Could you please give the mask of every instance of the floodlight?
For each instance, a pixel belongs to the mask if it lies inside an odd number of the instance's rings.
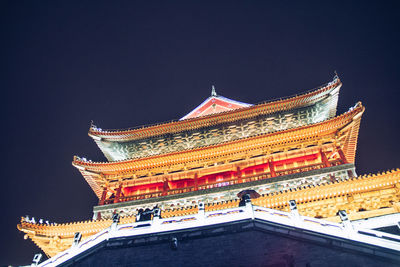
[[[76,232],[74,236],[74,240],[73,243],[74,245],[78,245],[81,240],[82,236],[83,235],[79,232]]]
[[[293,211],[297,210],[297,205],[295,200],[289,200],[289,204],[291,211]]]
[[[114,224],[115,223],[119,223],[120,221],[120,215],[118,213],[114,213],[116,214],[113,214],[112,219]]]
[[[348,216],[346,211],[344,210],[339,210],[339,213],[338,211],[341,220],[344,221],[348,221]]]

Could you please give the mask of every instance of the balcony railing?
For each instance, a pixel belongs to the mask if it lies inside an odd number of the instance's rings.
[[[247,175],[243,173],[241,178],[235,176],[228,180],[223,180],[205,184],[201,184],[197,186],[192,186],[180,188],[173,189],[169,189],[165,191],[159,191],[141,194],[135,195],[123,196],[118,199],[118,201],[115,201],[115,197],[110,198],[104,201],[104,204],[110,204],[118,202],[123,202],[136,200],[140,200],[159,197],[161,196],[172,195],[190,192],[194,191],[203,190],[237,184],[244,183],[261,180],[268,179],[273,177],[271,172],[261,172],[263,173],[247,174]],[[325,167],[323,163],[316,164],[298,167],[289,169],[281,170],[276,170],[275,173],[277,177],[287,175],[303,172],[314,170],[321,169]],[[336,166],[342,164],[339,159],[328,163],[332,166]]]

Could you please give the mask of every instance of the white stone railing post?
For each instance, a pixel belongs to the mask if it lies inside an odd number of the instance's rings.
[[[205,206],[204,202],[199,202],[198,205],[198,211],[197,218],[199,221],[203,221],[205,218]]]
[[[118,213],[115,213],[112,218],[113,222],[110,228],[110,232],[114,232],[116,230],[117,226],[120,221],[120,217]]]
[[[40,253],[36,254],[35,254],[33,259],[32,262],[31,267],[34,267],[38,265],[41,260],[43,255]]]
[[[76,232],[74,236],[72,247],[72,248],[76,248],[79,244],[81,240],[82,236],[83,235],[79,232]]]
[[[245,210],[248,214],[251,219],[254,219],[254,212],[253,207],[250,196],[249,195],[245,195],[244,197],[245,201]]]
[[[161,213],[161,209],[157,207],[153,209],[153,216],[152,225],[150,226],[157,228],[159,227],[161,223],[160,221]]]
[[[339,213],[338,211],[341,221],[342,219],[342,224],[344,228],[344,229],[348,234],[349,235],[353,233],[354,231],[353,225],[352,225],[350,220],[349,219],[346,211],[344,210],[339,210]]]
[[[293,221],[295,226],[301,225],[302,223],[302,219],[298,211],[296,202],[295,200],[291,200],[289,201],[290,211],[290,216]]]

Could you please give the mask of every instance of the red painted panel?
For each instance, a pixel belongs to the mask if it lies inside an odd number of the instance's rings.
[[[202,176],[198,178],[198,184],[200,185],[205,185],[208,178],[208,183],[213,183],[221,181],[230,179],[230,177],[235,177],[237,176],[237,172],[235,171],[228,171],[224,172],[218,173]]]
[[[185,182],[187,183],[186,187],[189,187],[194,186],[194,179],[186,178],[188,179],[183,179],[169,182],[170,188],[174,189],[183,188],[185,187]]]
[[[162,189],[163,185],[163,183],[153,183],[151,184],[147,184],[135,186],[127,187],[123,188],[123,191],[124,195],[130,195],[139,190],[142,190],[150,188],[158,188]]]
[[[300,161],[310,160],[314,160],[318,158],[318,153],[317,153],[315,154],[314,154],[298,157],[282,160],[273,162],[273,164],[274,166],[292,163]],[[256,165],[245,168],[240,171],[244,172],[248,172],[250,173],[255,169],[260,169],[264,168],[265,169],[269,169],[268,163],[266,163],[264,164]]]
[[[299,157],[283,160],[279,161],[275,161],[274,164],[274,165],[283,164],[293,163],[298,161],[313,160],[317,159],[318,157],[318,153],[314,154]]]
[[[237,171],[228,171],[224,172],[216,173],[198,177],[198,185],[202,185],[206,184],[207,178],[209,184],[211,183],[222,182],[231,178],[232,177],[237,177]],[[163,188],[163,183],[152,183],[138,186],[134,186],[123,188],[124,195],[129,195],[139,190],[151,189],[152,192],[157,189],[160,190]],[[294,158],[292,158],[273,162],[274,166],[293,163],[308,160],[314,160],[318,158],[318,153]],[[168,183],[171,189],[176,189],[185,187],[185,181],[187,187],[194,186],[194,179],[187,178],[183,179],[174,181],[169,181]],[[256,165],[241,170],[242,173],[246,173],[251,174],[254,170],[258,173],[262,172],[263,169],[269,169],[269,163],[264,164]]]

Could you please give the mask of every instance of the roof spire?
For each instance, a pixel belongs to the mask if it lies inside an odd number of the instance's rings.
[[[216,89],[215,91],[215,87],[216,86],[212,85],[212,89],[211,96],[217,96]]]
[[[336,70],[334,70],[334,75],[335,73],[334,80],[339,79],[339,78],[338,74]]]

